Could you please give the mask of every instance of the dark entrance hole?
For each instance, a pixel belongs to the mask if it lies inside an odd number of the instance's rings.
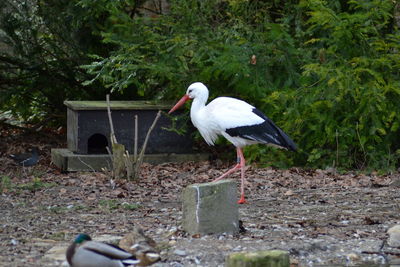
[[[88,154],[107,154],[107,150],[106,148],[108,145],[108,141],[106,137],[104,135],[96,133],[97,134],[93,134],[88,140]]]

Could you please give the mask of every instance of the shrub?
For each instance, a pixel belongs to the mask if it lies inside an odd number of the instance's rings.
[[[312,57],[308,59],[302,67],[302,85],[288,94],[279,92],[265,103],[283,107],[277,103],[289,101],[284,126],[295,129],[294,136],[305,156],[305,164],[315,167],[325,167],[330,166],[346,168],[393,169],[398,162],[399,117],[400,72],[400,36],[398,30],[392,28],[392,17],[394,5],[392,1],[349,1],[346,10],[330,8],[325,1],[312,0],[301,2],[300,6],[308,12],[306,38],[304,44],[305,48],[313,52]],[[286,111],[278,108],[277,113]]]
[[[391,170],[398,164],[399,148],[397,141],[399,137],[400,50],[399,15],[400,5],[393,0],[303,0],[299,1],[197,0],[169,0],[170,11],[157,12],[150,16],[137,11],[144,1],[75,0],[58,2],[40,1],[40,12],[25,2],[26,8],[2,18],[4,31],[13,45],[17,63],[7,62],[2,67],[12,69],[1,79],[19,82],[14,86],[8,85],[1,100],[9,100],[0,107],[21,111],[23,107],[35,108],[36,112],[49,112],[54,98],[59,105],[66,98],[103,98],[106,91],[111,90],[115,96],[127,99],[177,99],[193,81],[201,81],[210,87],[211,98],[220,95],[228,95],[244,99],[261,109],[286,132],[292,137],[299,147],[299,153],[287,153],[263,146],[249,147],[246,152],[251,160],[282,167],[296,165],[301,166]],[[55,21],[49,14],[55,10],[61,14]],[[21,1],[6,0],[7,4]],[[58,29],[55,25],[65,24]]]
[[[100,39],[93,34],[95,30],[94,23],[99,18],[95,17],[88,18],[81,15],[89,11],[76,7],[76,1],[31,1],[5,0],[0,7],[0,34],[1,38],[0,59],[0,110],[11,110],[15,116],[32,121],[36,119],[53,118],[65,113],[64,100],[69,99],[92,99],[99,96],[104,97],[104,89],[97,83],[90,87],[84,87],[81,83],[85,80],[91,78],[79,66],[90,61],[86,54],[90,52],[106,55],[108,49],[103,49],[104,45],[100,44]]]

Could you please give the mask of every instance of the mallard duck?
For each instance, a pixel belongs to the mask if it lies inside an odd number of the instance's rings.
[[[139,263],[135,256],[117,246],[105,243],[93,241],[88,234],[79,234],[74,241],[68,248],[66,252],[66,256],[67,260],[71,267],[121,267],[126,266],[135,265]]]
[[[138,244],[134,244],[134,245],[130,247],[129,251],[134,252],[134,254],[139,261],[138,266],[148,266],[153,264],[161,260],[160,254],[155,251],[154,252],[154,248]]]
[[[145,235],[144,231],[140,227],[136,226],[131,233],[129,233],[123,237],[119,243],[119,246],[135,256],[139,261],[138,266],[148,266],[153,264],[161,259],[160,255],[157,250],[157,245],[155,241],[151,238]]]

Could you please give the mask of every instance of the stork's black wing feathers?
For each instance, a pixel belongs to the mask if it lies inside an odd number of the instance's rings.
[[[285,148],[289,150],[296,151],[297,148],[294,142],[277,126],[265,115],[258,109],[254,108],[253,113],[265,120],[263,123],[253,125],[236,127],[234,128],[226,129],[226,131],[230,136],[235,137],[240,137],[262,143],[267,143],[276,145]]]

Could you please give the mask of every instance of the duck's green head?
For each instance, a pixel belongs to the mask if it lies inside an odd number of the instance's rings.
[[[79,244],[83,243],[83,242],[92,240],[90,236],[86,234],[79,234],[76,238],[74,242],[74,243]]]

